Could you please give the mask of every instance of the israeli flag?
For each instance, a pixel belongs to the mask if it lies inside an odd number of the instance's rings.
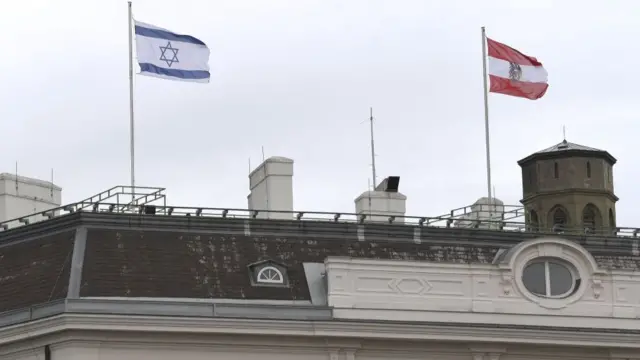
[[[159,27],[135,21],[135,31],[137,58],[140,68],[140,74],[143,75],[175,80],[208,83],[210,78],[209,64],[210,51],[204,42],[192,36],[177,34]]]

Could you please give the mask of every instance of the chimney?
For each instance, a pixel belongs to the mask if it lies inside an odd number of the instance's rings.
[[[395,217],[393,223],[403,223],[406,210],[406,196],[398,192],[400,176],[390,176],[382,181],[373,191],[367,191],[358,196],[355,200],[356,213],[359,215],[366,214],[365,221],[384,222],[388,222],[390,217]]]
[[[257,218],[264,219],[284,219],[289,220],[293,219],[293,190],[292,186],[293,166],[293,160],[285,157],[270,157],[261,164],[249,174],[250,188],[250,193],[248,196],[248,209],[254,210],[284,211],[283,213],[271,212],[258,212]]]
[[[17,174],[2,173],[0,176],[0,222],[11,220],[17,218],[41,212],[61,206],[61,188],[48,181],[41,180],[15,175]],[[33,215],[27,219],[31,223],[47,219],[41,215]],[[10,228],[21,225],[16,220],[15,224],[9,224]]]
[[[454,223],[455,227],[488,229],[500,229],[504,220],[505,209],[502,201],[496,198],[490,199],[486,197],[482,197],[469,207],[467,208],[471,211],[463,213]]]

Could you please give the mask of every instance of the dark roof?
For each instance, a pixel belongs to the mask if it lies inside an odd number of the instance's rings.
[[[573,156],[577,156],[600,157],[608,160],[611,164],[615,164],[617,160],[606,151],[595,148],[569,142],[563,140],[562,142],[542,150],[536,152],[518,161],[519,166],[534,160],[538,160],[552,158],[557,158]]]
[[[69,297],[138,297],[288,300],[310,300],[311,296],[305,273],[304,263],[323,263],[328,256],[458,263],[490,263],[500,248],[508,248],[524,240],[539,237],[540,234],[476,229],[422,227],[418,233],[415,225],[341,223],[337,222],[269,220],[78,212],[0,233],[0,312]],[[564,236],[579,242],[592,253],[603,268],[640,269],[640,257],[632,255],[632,239],[590,236],[588,243],[585,236]],[[289,282],[285,287],[257,287],[251,283],[249,266],[266,259],[285,266]]]
[[[0,244],[0,312],[65,298],[67,293],[74,236],[75,230],[71,229],[64,232],[51,234],[41,237],[22,239],[9,244]]]

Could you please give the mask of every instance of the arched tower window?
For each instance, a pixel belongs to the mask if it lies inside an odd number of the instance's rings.
[[[586,172],[587,178],[591,178],[591,166],[589,161],[587,161],[586,166]]]
[[[559,178],[559,169],[558,164],[556,161],[554,164],[554,176],[556,179]]]
[[[531,210],[529,216],[530,214],[529,220],[530,218],[530,227],[531,231],[538,231],[539,229],[539,221],[537,212],[535,210]]]
[[[560,207],[556,207],[552,214],[553,231],[556,232],[563,232],[565,229],[568,221],[567,220],[567,215],[563,208]]]
[[[587,204],[583,210],[582,215],[582,220],[583,226],[585,233],[595,233],[597,228],[601,226],[601,221],[600,214],[597,208],[591,204]]]

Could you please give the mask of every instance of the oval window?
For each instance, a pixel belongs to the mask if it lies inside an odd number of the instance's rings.
[[[560,298],[568,296],[574,293],[579,286],[580,282],[577,272],[573,267],[563,261],[548,259],[546,260],[539,260],[531,263],[524,268],[522,276],[523,283],[527,290],[538,296],[552,298]]]

